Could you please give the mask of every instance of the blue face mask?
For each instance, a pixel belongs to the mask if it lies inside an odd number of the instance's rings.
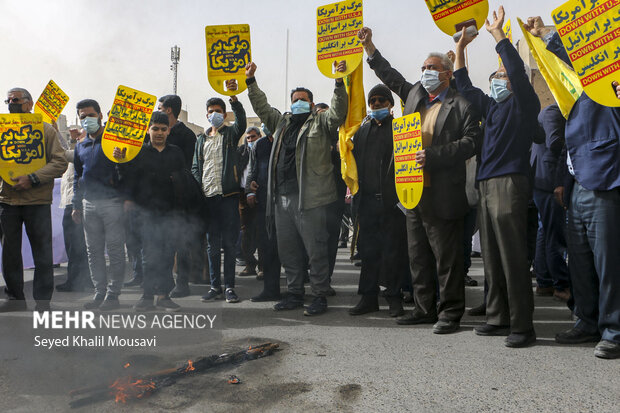
[[[218,112],[212,112],[212,113],[208,115],[208,119],[212,126],[216,129],[218,129],[223,124],[224,120],[224,115]]]
[[[291,104],[291,112],[294,114],[301,114],[310,112],[310,103],[301,99]]]
[[[97,117],[88,116],[81,120],[81,124],[83,129],[85,129],[88,134],[91,135],[95,133],[99,130],[100,127],[99,120]]]
[[[512,93],[507,87],[507,80],[492,78],[490,88],[491,96],[496,102],[500,103],[506,100]]]
[[[381,108],[383,109],[373,110],[369,111],[368,114],[371,119],[375,119],[379,121],[381,121],[387,117],[390,113],[389,108]]]
[[[247,142],[247,145],[249,149],[252,149],[254,147],[255,143],[255,141],[251,141],[253,142]]]
[[[426,69],[422,74],[421,81],[422,86],[425,88],[428,93],[431,93],[439,88],[442,82],[439,78],[440,72],[433,70]]]

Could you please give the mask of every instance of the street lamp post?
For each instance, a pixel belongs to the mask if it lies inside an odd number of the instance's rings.
[[[172,64],[170,68],[173,72],[173,92],[176,96],[177,92],[177,67],[180,60],[180,49],[179,47],[175,45],[175,46],[171,48],[171,58]]]

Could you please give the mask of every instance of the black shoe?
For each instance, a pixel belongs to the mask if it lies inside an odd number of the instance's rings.
[[[613,342],[608,340],[601,340],[596,346],[594,351],[594,355],[599,358],[608,359],[615,359],[620,358],[620,343]]]
[[[521,348],[526,347],[536,342],[536,336],[534,330],[530,331],[525,333],[511,333],[506,337],[505,342],[505,346],[513,348]]]
[[[367,295],[361,297],[361,298],[357,305],[353,307],[348,310],[349,314],[353,316],[366,314],[379,311],[378,296],[365,296]]]
[[[178,311],[181,307],[180,305],[172,301],[169,296],[159,296],[157,299],[156,305],[157,307],[165,309],[167,311],[172,311],[170,312]]]
[[[357,261],[353,264],[355,265],[353,266],[360,267],[362,266],[362,262],[361,261]]]
[[[114,296],[107,295],[99,307],[100,312],[101,311],[110,311],[115,310],[120,308],[120,303],[118,299],[118,297]]]
[[[425,316],[416,311],[413,311],[408,314],[397,318],[396,322],[400,325],[407,325],[428,324],[433,324],[438,321],[437,316]]]
[[[76,290],[71,282],[67,281],[67,282],[55,286],[56,291],[61,292],[69,292],[76,291]]]
[[[128,281],[124,283],[124,286],[127,287],[140,286],[142,283],[143,279],[140,275],[140,277],[134,277]]]
[[[409,304],[414,302],[414,300],[411,292],[409,291],[404,291],[403,294],[403,303],[407,303]]]
[[[469,255],[473,258],[479,258],[481,257],[481,253],[476,251],[472,251],[471,255]]]
[[[535,295],[538,296],[553,296],[555,290],[554,287],[541,287],[537,286],[535,290]]]
[[[292,310],[303,307],[304,302],[303,300],[303,296],[294,294],[288,294],[285,298],[274,305],[274,310],[279,311],[288,310]]]
[[[133,309],[137,312],[143,312],[152,311],[156,309],[153,303],[154,298],[152,297],[145,297],[143,296],[133,307]]]
[[[556,342],[562,344],[577,344],[591,342],[598,342],[601,338],[600,334],[596,333],[594,334],[586,332],[578,328],[572,328],[572,329],[556,334],[555,339]]]
[[[399,297],[385,297],[385,298],[388,303],[389,308],[388,313],[390,317],[398,317],[404,315],[404,311],[401,298]]]
[[[49,300],[37,300],[36,303],[35,307],[35,311],[40,312],[51,311],[50,302]]]
[[[474,307],[467,311],[467,314],[471,316],[482,316],[486,315],[486,306],[484,303],[476,307]]]
[[[327,311],[327,301],[326,297],[319,296],[314,298],[314,299],[310,305],[305,307],[304,312],[304,316],[313,316],[322,314]]]
[[[102,304],[104,300],[105,296],[102,294],[96,294],[93,299],[93,300],[84,304],[83,307],[86,309],[94,309],[99,308]]]
[[[278,301],[282,299],[282,298],[280,294],[271,294],[264,291],[258,295],[251,298],[250,301],[255,302],[259,302]]]
[[[190,295],[190,290],[188,285],[183,286],[179,284],[177,285],[176,285],[174,289],[171,291],[169,296],[172,298],[179,298],[186,297]]]
[[[227,288],[225,292],[225,298],[227,303],[237,303],[240,301],[234,290],[231,288]]]
[[[326,293],[326,296],[336,296],[336,294],[337,294],[335,290],[330,286]]]
[[[9,299],[0,304],[0,313],[3,312],[27,311],[27,305],[25,300],[15,300]]]
[[[211,288],[207,293],[207,294],[201,297],[201,301],[206,302],[214,300],[221,297],[222,293],[222,292],[221,288],[217,289]]]
[[[448,320],[438,320],[433,327],[433,333],[438,334],[449,334],[458,331],[460,324],[458,321]]]
[[[481,336],[508,336],[510,333],[510,326],[504,326],[492,325],[486,323],[482,325],[474,328],[474,334]]]
[[[465,286],[471,287],[472,286],[477,286],[478,284],[479,283],[468,275],[465,275]]]

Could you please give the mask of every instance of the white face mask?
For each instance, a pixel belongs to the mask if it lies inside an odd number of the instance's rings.
[[[88,116],[81,120],[81,124],[83,129],[85,129],[88,134],[91,135],[95,133],[99,130],[100,127],[99,120],[97,117]]]
[[[442,82],[439,78],[440,73],[444,73],[446,72],[441,72],[434,70],[427,69],[423,71],[420,82],[421,81],[422,86],[426,89],[427,92],[431,93],[439,88]]]
[[[224,115],[218,112],[212,112],[212,113],[208,115],[208,119],[212,126],[216,129],[217,129],[223,124],[224,120]]]

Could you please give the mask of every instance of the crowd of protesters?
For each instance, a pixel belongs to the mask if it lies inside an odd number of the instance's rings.
[[[112,162],[102,150],[103,115],[97,100],[83,99],[76,107],[83,131],[72,130],[67,143],[51,125],[44,124],[46,166],[0,186],[0,226],[2,234],[2,268],[7,298],[0,306],[1,312],[26,310],[21,252],[22,225],[26,229],[35,264],[33,291],[37,311],[49,310],[54,286],[50,210],[54,178],[62,177],[63,228],[68,259],[67,282],[56,286],[57,291],[95,291],[85,309],[116,310],[123,287],[140,286],[144,295],[133,305],[134,311],[180,310],[174,298],[191,296],[190,282],[211,285],[202,302],[223,298],[229,303],[240,302],[235,290],[236,276],[256,276],[264,285],[254,302],[274,301],[275,311],[302,309],[309,317],[327,312],[337,248],[348,243],[341,222],[346,209],[354,226],[352,250],[357,249],[361,263],[358,293],[361,301],[348,311],[352,317],[379,311],[379,296],[386,298],[390,314],[401,325],[430,324],[437,335],[457,332],[465,309],[465,286],[477,283],[469,275],[472,234],[479,228],[484,271],[484,303],[469,310],[470,315],[485,316],[487,321],[473,330],[479,336],[504,336],[507,347],[525,347],[537,341],[533,323],[534,295],[549,295],[565,302],[577,319],[574,327],[555,336],[561,344],[596,343],[596,357],[620,358],[620,109],[602,106],[583,93],[566,119],[555,104],[543,109],[531,81],[531,72],[503,32],[504,11],[501,7],[485,27],[495,40],[502,65],[489,76],[489,94],[473,85],[465,65],[465,47],[476,38],[464,29],[453,53],[430,53],[421,64],[422,78],[409,83],[375,47],[369,27],[358,32],[369,66],[381,81],[367,93],[368,114],[353,139],[359,189],[351,202],[342,178],[337,131],[348,115],[348,98],[343,79],[336,79],[331,104],[315,104],[312,92],[302,86],[292,90],[290,111],[282,113],[271,106],[256,77],[257,66],[250,62],[245,69],[249,100],[263,127],[247,127],[245,110],[237,97],[207,99],[206,114],[210,126],[196,137],[179,119],[181,100],[176,94],[161,97],[149,123],[147,139],[137,157],[125,163],[123,150],[115,147]],[[403,114],[420,113],[423,148],[414,155],[424,174],[424,190],[419,204],[409,211],[399,203],[395,188],[392,128],[394,93],[403,103]],[[533,16],[524,28],[543,40],[548,50],[571,65],[558,35]],[[30,113],[34,103],[27,89],[11,88],[6,99],[10,113]],[[404,312],[404,296],[413,299],[414,311]],[[313,299],[305,306],[305,283],[309,283]],[[286,294],[281,293],[280,276],[282,268],[287,282]],[[347,72],[344,60],[333,65],[336,73]],[[241,257],[246,267],[236,275],[236,261]],[[227,90],[237,91],[237,81],[227,81]],[[235,122],[224,122],[230,105]],[[539,217],[530,219],[534,205]],[[620,100],[620,85],[613,86]]]

